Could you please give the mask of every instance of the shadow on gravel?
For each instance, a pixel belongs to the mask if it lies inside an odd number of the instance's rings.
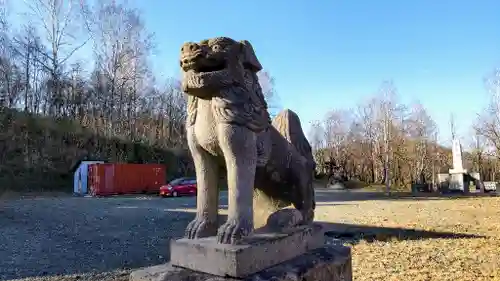
[[[499,196],[495,193],[475,193],[468,195],[456,194],[443,194],[423,193],[413,194],[410,192],[395,192],[388,196],[383,192],[361,191],[354,191],[342,190],[342,191],[323,189],[316,189],[315,192],[316,202],[325,202],[360,201],[376,200],[397,201],[409,200],[410,201],[433,200],[451,200],[475,198],[492,197]]]
[[[411,229],[400,228],[382,227],[350,224],[323,222],[317,222],[324,227],[325,234],[328,238],[332,238],[355,244],[363,240],[368,242],[381,241],[393,241],[412,240],[435,239],[460,239],[487,238],[485,236],[470,234],[446,232],[430,231]]]
[[[318,202],[317,201],[316,206],[356,206],[359,204],[349,203],[345,204],[341,203],[337,203],[323,202]]]

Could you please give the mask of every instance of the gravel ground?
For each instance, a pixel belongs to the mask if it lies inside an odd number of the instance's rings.
[[[128,269],[164,263],[169,259],[169,239],[182,236],[185,227],[195,214],[182,210],[195,207],[195,198],[161,198],[144,196],[140,197],[82,198],[69,197],[45,198],[36,198],[0,201],[0,280],[9,280],[17,278],[27,278],[27,280],[128,280]]]
[[[10,199],[0,201],[0,280],[63,280],[108,281],[127,280],[131,269],[167,262],[169,258],[168,240],[182,236],[185,227],[194,214],[195,198],[118,197],[108,198],[87,198],[57,197],[49,198]],[[316,220],[322,222],[329,231],[334,231],[353,247],[353,268],[355,280],[500,280],[500,222],[500,197],[462,198],[409,198],[405,196],[387,198],[379,193],[323,190],[317,192],[317,203]],[[227,199],[224,195],[220,204],[226,204]]]

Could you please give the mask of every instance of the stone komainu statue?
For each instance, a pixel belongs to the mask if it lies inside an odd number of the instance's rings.
[[[265,199],[257,202],[269,202],[276,210],[291,204],[300,212],[300,224],[309,224],[313,221],[315,204],[312,184],[314,164],[311,148],[304,135],[298,116],[290,110],[284,110],[271,121],[263,94],[256,75],[262,68],[248,40],[239,42],[225,37],[218,37],[196,43],[186,43],[182,46],[180,64],[183,72],[182,89],[188,96],[187,117],[187,135],[188,143],[195,165],[198,189],[196,218],[186,228],[186,237],[191,239],[217,235],[218,243],[236,244],[254,229],[254,201],[256,197]],[[229,193],[228,220],[221,227],[217,229],[219,174],[225,166]]]

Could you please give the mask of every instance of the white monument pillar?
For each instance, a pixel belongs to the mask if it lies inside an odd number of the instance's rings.
[[[456,173],[467,173],[467,171],[463,168],[462,149],[460,142],[457,138],[452,141],[452,150],[453,168],[449,170],[449,174]]]
[[[464,181],[464,175],[467,174],[467,170],[463,168],[462,149],[459,139],[452,139],[452,150],[453,168],[449,170],[450,178],[449,190],[459,190],[465,193],[469,193],[469,183]]]

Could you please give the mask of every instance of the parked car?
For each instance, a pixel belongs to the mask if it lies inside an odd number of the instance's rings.
[[[196,179],[194,178],[183,177],[183,178],[174,179],[169,183],[160,187],[159,195],[163,197],[170,197],[187,196],[194,196],[197,194],[197,190]]]

